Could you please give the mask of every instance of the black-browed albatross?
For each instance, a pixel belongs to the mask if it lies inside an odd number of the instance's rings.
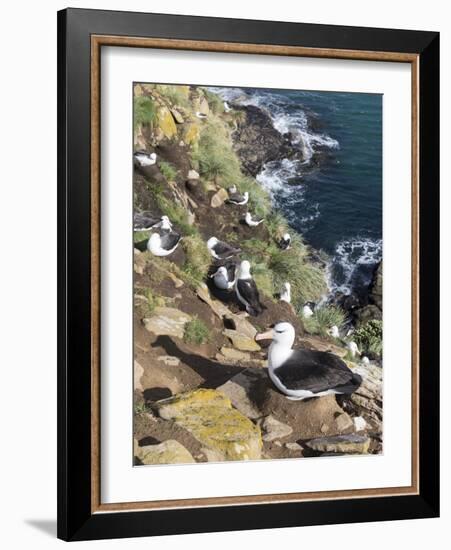
[[[260,302],[259,292],[255,282],[252,277],[250,271],[251,267],[249,261],[245,260],[240,264],[235,285],[235,289],[238,300],[245,306],[247,313],[253,316],[257,316],[262,312],[263,308]]]
[[[230,258],[239,253],[241,249],[232,246],[224,242],[219,240],[215,237],[210,237],[207,242],[207,246],[212,256],[216,259],[221,260],[225,260]]]
[[[293,400],[300,400],[332,394],[350,394],[358,389],[362,381],[361,377],[348,368],[344,361],[332,353],[313,350],[292,349],[295,338],[295,329],[289,322],[279,322],[271,330],[256,335],[255,340],[273,339],[268,351],[268,370],[270,378],[278,390]]]

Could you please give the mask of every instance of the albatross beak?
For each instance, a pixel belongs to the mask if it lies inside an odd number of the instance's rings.
[[[255,340],[257,341],[262,340],[266,340],[273,339],[274,334],[273,333],[273,329],[271,329],[263,333],[260,333],[255,336]]]

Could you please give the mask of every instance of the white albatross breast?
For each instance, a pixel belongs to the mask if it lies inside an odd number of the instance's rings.
[[[149,153],[145,151],[136,151],[134,154],[134,160],[142,167],[154,165],[156,163],[157,155],[154,153]]]
[[[167,256],[173,253],[176,249],[180,243],[181,237],[178,233],[172,232],[160,232],[162,233],[155,232],[150,235],[147,245],[147,248],[153,255],[162,257]]]
[[[214,282],[216,287],[222,290],[228,290],[232,289],[235,283],[235,266],[231,264],[230,266],[220,266],[214,274],[210,275]]]
[[[257,226],[263,222],[264,221],[263,218],[257,219],[255,219],[253,218],[251,213],[249,212],[247,212],[245,216],[245,222],[249,227],[253,227]]]
[[[352,394],[360,385],[362,380],[359,374],[353,372],[341,359],[332,353],[313,350],[292,349],[295,337],[294,327],[290,323],[284,322],[276,323],[274,328],[265,333],[257,334],[256,340],[272,339],[268,354],[268,370],[270,378],[279,391],[291,399],[300,400],[332,394]]]

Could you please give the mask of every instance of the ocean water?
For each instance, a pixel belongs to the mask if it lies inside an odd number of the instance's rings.
[[[281,210],[295,230],[302,234],[307,243],[326,252],[329,258],[328,269],[330,294],[359,292],[369,284],[375,266],[382,258],[382,96],[378,94],[365,94],[328,92],[222,88],[215,90],[224,98],[258,106],[266,110],[272,119],[274,127],[282,133],[291,132],[294,142],[304,153],[305,162],[285,159],[267,164],[256,179],[271,193],[275,206]]]

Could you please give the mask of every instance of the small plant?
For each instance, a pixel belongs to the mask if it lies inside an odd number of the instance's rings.
[[[256,217],[265,217],[269,214],[271,207],[270,199],[267,193],[260,184],[250,177],[243,177],[237,182],[237,187],[241,193],[248,192],[249,194],[249,210],[253,212]]]
[[[382,354],[383,344],[383,326],[381,320],[371,320],[355,331],[353,335],[353,338],[359,347],[362,353],[380,355]]]
[[[147,188],[151,194],[154,201],[161,213],[169,217],[172,223],[177,225],[184,235],[194,235],[197,231],[195,227],[189,223],[188,214],[185,208],[167,197],[164,192],[164,187],[160,184],[153,183],[147,185]]]
[[[210,340],[210,332],[208,328],[204,322],[196,317],[189,321],[185,324],[184,331],[183,339],[185,343],[194,344],[200,345],[205,343]]]
[[[186,108],[190,107],[189,95],[185,91],[186,87],[184,87],[173,85],[157,85],[156,88],[158,92],[174,106],[178,106]]]
[[[134,408],[134,414],[138,416],[146,413],[147,411],[147,407],[144,401],[139,402],[135,403]]]
[[[316,309],[312,317],[303,319],[304,325],[308,332],[320,335],[324,337],[328,335],[328,332],[332,326],[342,327],[346,323],[347,319],[345,312],[341,308],[334,306],[324,306]]]
[[[204,178],[212,180],[226,187],[235,183],[242,178],[239,162],[237,157],[233,150],[230,135],[223,125],[216,120],[209,120],[203,127],[197,148],[192,153],[194,163],[198,166],[201,174]]]
[[[169,162],[165,161],[160,161],[158,165],[161,172],[166,179],[166,180],[170,181],[174,181],[176,177],[178,172],[174,165]]]
[[[199,233],[191,236],[187,237],[182,240],[182,246],[185,253],[185,262],[182,268],[184,274],[194,286],[198,286],[203,280],[207,274],[211,261],[211,256],[206,244],[200,236]]]
[[[155,105],[153,101],[150,97],[146,96],[139,96],[134,98],[134,129],[136,130],[140,125],[144,125],[148,124],[152,126],[156,122],[157,116],[157,111]]]
[[[224,111],[224,106],[223,101],[220,97],[220,96],[208,90],[204,89],[204,93],[209,105],[211,111],[216,114],[222,114]]]

